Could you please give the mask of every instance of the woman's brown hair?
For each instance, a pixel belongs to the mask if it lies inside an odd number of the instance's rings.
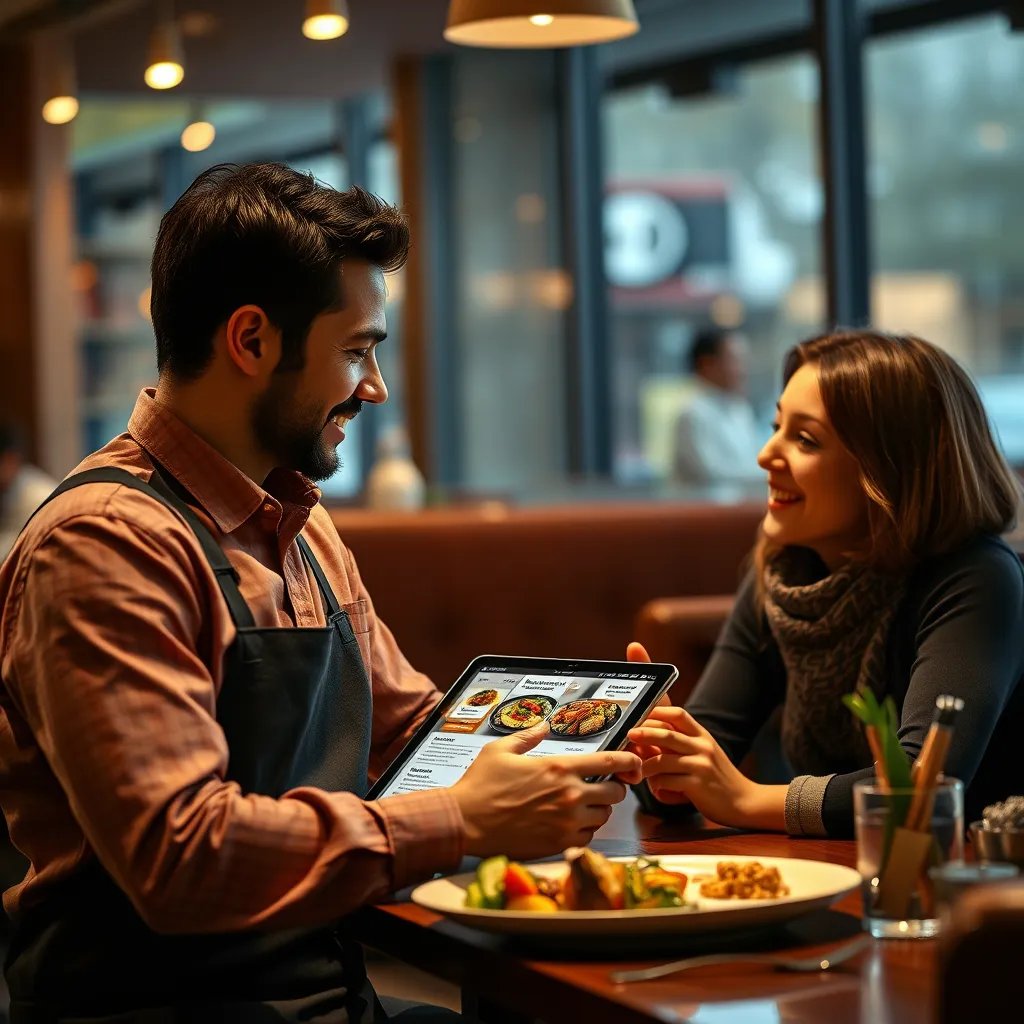
[[[813,364],[818,369],[821,398],[837,436],[859,465],[861,486],[868,500],[868,535],[865,546],[854,557],[882,571],[905,572],[925,558],[952,550],[978,534],[1001,534],[1015,526],[1021,486],[994,441],[982,402],[969,376],[950,355],[918,337],[867,330],[849,330],[818,336],[795,346],[786,357],[783,374],[784,385],[802,365]],[[762,534],[754,554],[760,571],[776,550]]]

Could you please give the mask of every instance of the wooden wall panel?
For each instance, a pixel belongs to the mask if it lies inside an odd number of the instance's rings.
[[[0,44],[0,113],[0,415],[20,423],[34,441],[38,432],[37,374],[33,316],[32,261],[32,154],[30,116],[32,89],[31,55],[26,44]]]

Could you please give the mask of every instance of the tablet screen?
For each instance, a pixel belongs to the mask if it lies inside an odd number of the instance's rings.
[[[676,676],[673,666],[638,663],[596,662],[565,662],[543,659],[515,662],[477,658],[370,793],[375,798],[452,785],[458,780],[486,744],[547,720],[550,732],[528,755],[591,752],[621,745],[627,731],[635,725]]]

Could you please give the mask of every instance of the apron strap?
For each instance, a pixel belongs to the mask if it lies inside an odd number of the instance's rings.
[[[327,607],[327,618],[330,619],[344,613],[322,568],[317,560],[304,536],[300,533],[296,538],[300,550],[312,571],[319,585]]]
[[[121,484],[145,494],[159,501],[181,515],[194,532],[215,575],[236,628],[252,628],[255,624],[250,610],[240,593],[238,573],[228,560],[223,550],[210,531],[187,504],[172,489],[156,464],[149,484],[128,471],[114,467],[103,467],[84,471],[73,475],[64,480],[39,507],[36,512],[58,496],[78,486],[97,482]]]

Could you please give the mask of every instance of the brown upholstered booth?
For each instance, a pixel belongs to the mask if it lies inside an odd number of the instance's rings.
[[[353,551],[378,612],[394,632],[409,659],[444,689],[476,654],[488,653],[585,658],[620,658],[635,635],[635,616],[646,602],[665,595],[720,595],[734,591],[764,508],[760,505],[663,504],[565,506],[539,509],[473,507],[402,514],[343,509],[331,510],[340,536]]]

